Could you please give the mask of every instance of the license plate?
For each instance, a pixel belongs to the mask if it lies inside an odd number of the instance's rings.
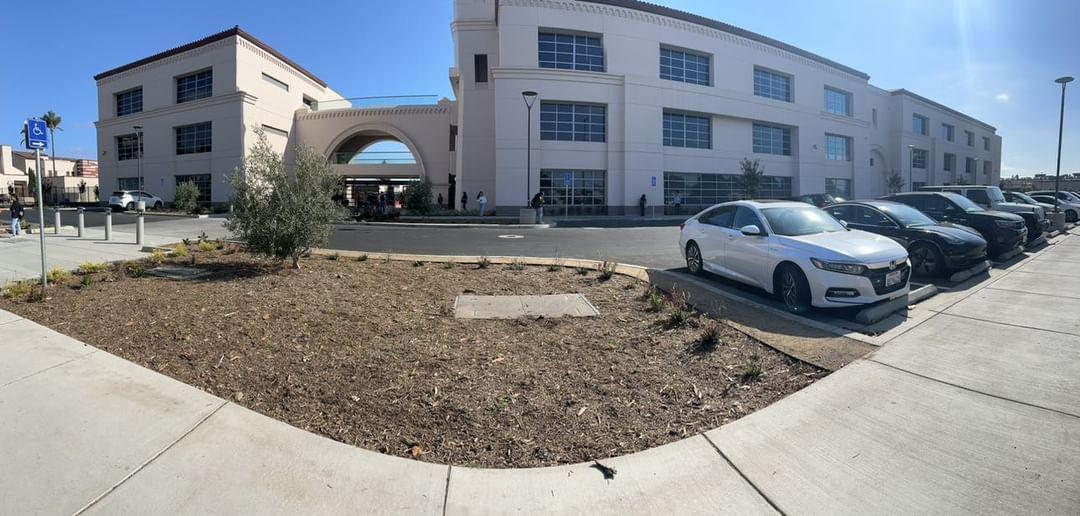
[[[902,271],[898,270],[887,273],[885,280],[885,285],[886,287],[895,285],[900,283],[902,279]]]

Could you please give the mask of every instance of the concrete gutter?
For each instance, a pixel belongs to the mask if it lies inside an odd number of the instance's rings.
[[[359,221],[352,223],[344,223],[348,224],[399,227],[430,227],[453,228],[477,228],[500,229],[512,229],[516,228],[529,229],[544,229],[553,227],[553,224],[527,224],[505,223],[453,223],[449,222],[445,223],[427,222],[385,222]]]

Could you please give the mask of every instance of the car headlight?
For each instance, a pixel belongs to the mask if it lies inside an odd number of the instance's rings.
[[[866,273],[867,269],[866,265],[837,262],[831,262],[815,258],[811,258],[811,262],[816,268],[833,272],[856,275],[862,275]]]
[[[1014,222],[1009,220],[997,220],[995,221],[998,227],[1005,228],[1010,228],[1014,226]]]

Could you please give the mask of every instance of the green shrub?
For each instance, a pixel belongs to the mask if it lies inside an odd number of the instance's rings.
[[[86,289],[90,288],[93,283],[93,277],[89,275],[85,275],[81,277],[80,284],[81,288]]]
[[[576,267],[575,269],[578,275],[585,276],[587,276],[590,270],[586,267]]]
[[[83,262],[78,266],[77,271],[80,274],[84,275],[107,271],[109,267],[108,263],[100,262]]]
[[[507,265],[507,269],[514,271],[521,271],[525,269],[525,265],[523,261],[519,259],[514,259],[511,263]]]
[[[712,320],[708,320],[704,325],[695,344],[695,350],[699,353],[710,353],[716,349],[721,343],[722,329],[719,322]]]
[[[186,242],[185,244],[186,238],[185,241],[180,242],[175,246],[169,256],[178,257],[184,257],[188,255],[188,250]]]
[[[33,290],[35,282],[31,281],[13,281],[4,284],[2,291],[3,297],[12,300],[16,300],[28,296]]]
[[[663,322],[666,327],[674,329],[682,326],[689,320],[689,315],[687,312],[676,307],[673,307],[668,313]]]
[[[759,378],[763,373],[761,362],[761,357],[754,353],[744,364],[739,377],[745,382],[753,381]]]
[[[48,271],[47,276],[48,282],[54,284],[62,284],[67,282],[73,276],[71,272],[65,269],[58,267],[53,267]]]
[[[653,287],[648,290],[646,294],[649,305],[649,310],[653,312],[662,312],[667,304],[667,300],[661,292],[654,287]]]
[[[336,252],[326,256],[327,260],[334,261],[338,261],[340,258],[340,254]]]
[[[562,266],[556,263],[551,263],[546,266],[546,270],[549,272],[556,272],[562,269]]]
[[[485,256],[479,258],[477,263],[478,269],[486,269],[490,267],[491,263],[490,259]]]
[[[405,207],[412,213],[418,215],[428,215],[432,210],[432,186],[430,181],[426,177],[408,185],[405,189],[403,202]]]
[[[454,269],[457,265],[453,262],[451,261],[447,261],[443,263],[443,267],[441,268],[448,270]]]
[[[217,246],[213,243],[206,240],[200,240],[197,245],[197,249],[202,252],[208,252],[216,250]]]
[[[614,276],[617,266],[617,262],[605,261],[598,267],[599,273],[599,277],[601,281],[605,281],[609,280]]]
[[[163,251],[159,249],[154,249],[156,250],[152,251],[148,258],[149,262],[154,265],[159,265],[164,262],[166,257]]]
[[[422,267],[426,264],[422,261],[418,260],[415,260],[412,262],[412,266],[415,267]]]
[[[360,254],[356,259],[356,261],[361,262],[366,262],[369,258],[370,257],[366,254]]]
[[[196,212],[198,205],[198,200],[200,193],[196,184],[192,181],[186,181],[176,186],[176,190],[172,204],[172,207],[178,210],[190,213]]]
[[[136,278],[142,278],[145,274],[145,269],[138,261],[127,261],[122,264],[121,270],[125,276]]]

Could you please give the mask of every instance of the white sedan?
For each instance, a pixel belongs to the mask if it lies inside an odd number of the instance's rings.
[[[800,313],[812,307],[840,307],[873,303],[906,295],[909,291],[910,263],[905,248],[889,238],[857,230],[851,230],[821,209],[800,202],[782,201],[735,201],[712,206],[689,219],[681,226],[680,247],[690,272],[696,274],[707,271],[758,287],[780,298],[790,312]]]
[[[138,201],[145,201],[145,206],[149,209],[160,209],[164,206],[162,198],[143,191],[128,190],[114,191],[109,199],[109,204],[110,208],[118,209],[135,210]]]

